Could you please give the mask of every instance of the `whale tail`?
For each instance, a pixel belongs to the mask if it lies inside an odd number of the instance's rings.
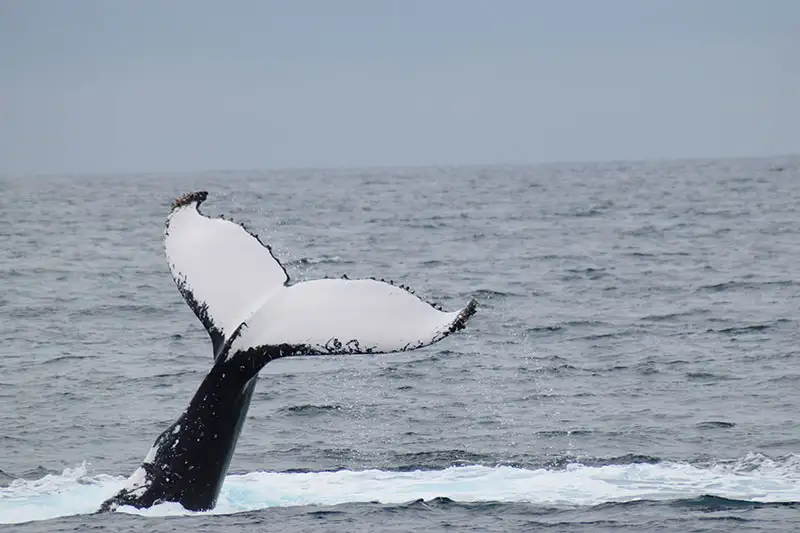
[[[260,360],[296,355],[384,353],[415,349],[432,344],[463,328],[476,311],[477,303],[472,299],[464,308],[451,312],[443,311],[417,297],[406,287],[372,279],[320,279],[292,284],[285,269],[273,254],[271,248],[241,225],[223,218],[208,218],[198,208],[207,199],[207,193],[202,191],[183,195],[174,201],[165,227],[165,248],[171,274],[183,297],[206,328],[212,340],[215,358],[227,359],[238,353],[259,354]]]
[[[146,508],[162,501],[176,501],[191,511],[214,508],[248,410],[259,370],[272,359],[294,355],[378,353],[408,350],[430,345],[461,329],[477,311],[474,299],[459,311],[445,312],[413,295],[406,287],[371,279],[324,279],[291,284],[285,269],[261,241],[242,226],[222,218],[210,219],[198,211],[208,193],[196,192],[176,198],[166,222],[165,247],[171,274],[183,297],[206,328],[213,342],[215,362],[179,419],[157,438],[153,447],[119,492],[101,505],[101,512],[116,509],[120,504]]]

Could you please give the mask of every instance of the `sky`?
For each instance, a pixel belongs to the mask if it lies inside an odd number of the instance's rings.
[[[800,153],[800,2],[793,0],[297,0],[293,1],[125,0],[0,0],[0,174],[158,172],[412,165],[481,164],[712,157],[745,157]]]

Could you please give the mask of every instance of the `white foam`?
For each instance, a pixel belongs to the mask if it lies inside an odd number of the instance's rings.
[[[226,478],[217,506],[210,514],[227,514],[279,506],[330,505],[353,502],[405,503],[420,498],[446,497],[463,502],[489,501],[514,502],[561,506],[589,506],[603,503],[642,500],[674,500],[709,495],[756,502],[800,502],[800,456],[794,455],[777,462],[758,454],[751,454],[737,462],[700,467],[684,463],[635,464],[594,467],[574,464],[564,469],[524,469],[509,467],[464,466],[433,471],[394,472],[376,470],[300,473],[255,472],[242,475],[230,475]],[[126,479],[101,475],[86,476],[85,466],[33,481],[17,480],[8,487],[0,487],[0,523],[14,523],[94,512],[104,500],[120,489]],[[122,506],[118,511],[149,516],[166,516],[192,514],[173,502],[142,510]]]
[[[16,480],[6,487],[0,487],[0,523],[17,523],[38,520],[43,520],[63,516],[92,513],[98,510],[100,503],[122,488],[126,478],[101,475],[86,477],[86,464],[72,469],[65,469],[61,475],[48,475],[36,481]]]

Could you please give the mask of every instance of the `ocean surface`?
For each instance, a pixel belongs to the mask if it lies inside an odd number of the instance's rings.
[[[5,531],[283,531],[533,531],[788,532],[800,526],[800,157],[756,159],[378,169],[0,178],[0,530]],[[181,414],[212,362],[208,335],[175,289],[163,253],[163,224],[174,196],[202,188],[210,193],[203,212],[241,220],[271,245],[295,281],[328,276],[381,277],[411,286],[422,297],[454,310],[475,296],[480,308],[466,330],[426,349],[400,354],[283,359],[265,367],[216,510],[193,514],[174,504],[93,515],[140,463],[158,434]]]

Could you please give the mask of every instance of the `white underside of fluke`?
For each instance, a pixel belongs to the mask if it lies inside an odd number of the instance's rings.
[[[206,193],[194,193],[178,199],[167,220],[165,235],[166,254],[172,275],[190,306],[209,329],[214,329],[226,340],[243,321],[246,325],[233,343],[230,354],[258,347],[286,345],[303,346],[308,353],[376,353],[401,351],[429,345],[462,328],[475,309],[474,301],[457,312],[442,312],[402,287],[376,280],[322,279],[288,285],[288,276],[269,248],[239,224],[221,218],[211,219],[200,213],[198,209]]]
[[[415,348],[433,343],[447,335],[458,317],[460,311],[448,313],[439,311],[404,289],[383,282],[372,280],[321,279],[301,283],[275,291],[247,321],[247,327],[233,345],[233,351],[249,347],[287,344],[308,346],[316,353],[359,353],[400,351]]]

